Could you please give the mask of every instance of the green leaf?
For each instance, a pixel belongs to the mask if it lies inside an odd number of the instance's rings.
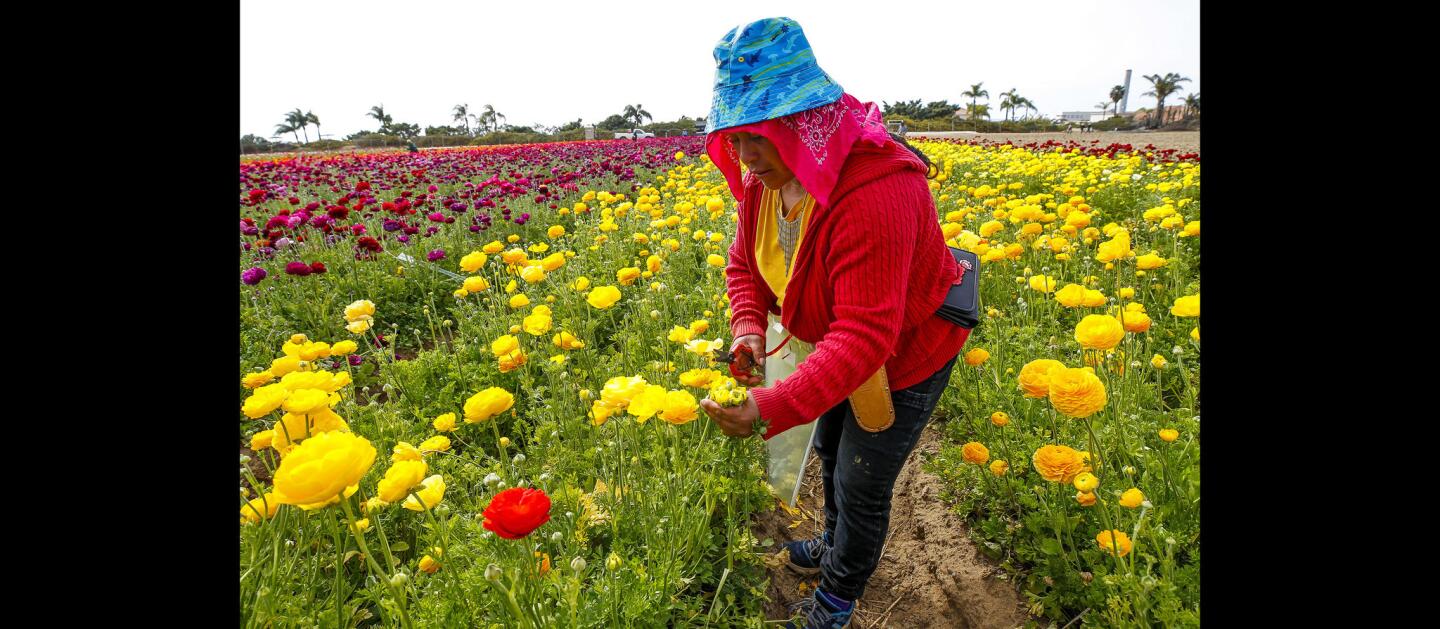
[[[1047,555],[1056,555],[1061,554],[1062,549],[1058,541],[1051,539],[1046,539],[1041,542],[1041,550]]]
[[[397,542],[392,544],[391,545],[390,549],[392,552],[400,552],[404,551],[409,550],[409,545],[404,542]]]

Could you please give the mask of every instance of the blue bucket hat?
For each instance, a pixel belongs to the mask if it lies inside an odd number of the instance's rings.
[[[813,52],[799,24],[790,18],[765,18],[730,30],[717,44],[713,53],[717,66],[712,106],[706,125],[706,132],[773,119],[822,106],[840,100],[844,89],[818,66]]]

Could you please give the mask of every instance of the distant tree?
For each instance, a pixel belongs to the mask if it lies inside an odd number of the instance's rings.
[[[983,82],[972,85],[970,89],[962,93],[962,97],[972,98],[971,106],[966,110],[972,112],[978,111],[976,105],[978,98],[988,98],[989,94],[987,90],[982,89]]]
[[[454,106],[452,120],[460,121],[464,124],[465,134],[469,136],[469,111],[468,104],[462,104]]]
[[[411,123],[393,123],[388,125],[385,130],[386,134],[395,135],[408,139],[420,136],[421,130],[418,125]]]
[[[633,120],[633,127],[641,127],[644,118],[653,121],[651,114],[643,109],[643,105],[639,104],[632,106],[627,104],[621,116],[628,122]]]
[[[266,139],[252,134],[247,134],[240,139],[240,147],[241,153],[266,152],[270,150],[273,144]]]
[[[458,126],[426,126],[424,136],[454,136],[469,135],[468,129]]]
[[[1124,85],[1117,85],[1112,87],[1109,93],[1109,98],[1112,103],[1112,111],[1118,116],[1118,104],[1126,97],[1126,89]]]
[[[1000,104],[1000,109],[1006,112],[1006,121],[1009,121],[1011,112],[1016,108],[1016,99],[1019,95],[1014,87],[1011,90],[1001,93],[1002,98]]]
[[[272,137],[282,136],[285,133],[294,133],[297,144],[299,141],[298,128],[287,121],[287,122],[276,126],[275,132]]]
[[[477,123],[485,130],[498,130],[499,126],[499,121],[505,117],[494,109],[493,105],[487,104],[484,110],[477,119]]]
[[[393,122],[393,118],[384,112],[383,105],[373,106],[367,116],[374,118],[380,123],[382,130]]]
[[[629,125],[629,120],[621,115],[613,115],[598,123],[597,128],[603,130],[613,130],[626,129]]]
[[[989,106],[986,104],[973,104],[967,106],[967,111],[972,120],[989,119]]]
[[[557,129],[557,132],[575,131],[583,129],[583,118],[577,118],[576,121],[566,123]]]
[[[1189,119],[1192,116],[1196,118],[1200,118],[1200,94],[1198,93],[1187,96],[1185,100],[1186,114],[1185,118]]]
[[[286,114],[286,123],[294,129],[305,130],[309,123],[304,112],[298,108]],[[306,141],[308,144],[308,132],[306,132]]]
[[[1163,119],[1165,115],[1164,102],[1168,96],[1183,89],[1178,83],[1192,80],[1174,73],[1168,73],[1163,76],[1158,74],[1145,76],[1152,84],[1153,88],[1151,92],[1146,92],[1143,96],[1153,96],[1157,98],[1156,116],[1149,126],[1156,129],[1163,124]]]
[[[1023,97],[1017,95],[1014,99],[1013,103],[1016,109],[1023,108],[1028,112],[1033,111],[1038,111],[1033,103],[1030,99]],[[1028,120],[1028,115],[1026,117]]]
[[[305,115],[307,123],[314,124],[317,128],[317,141],[322,139],[320,131],[320,119],[311,111],[307,111]]]

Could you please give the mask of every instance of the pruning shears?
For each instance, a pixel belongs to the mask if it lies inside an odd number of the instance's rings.
[[[728,364],[731,375],[737,379],[746,376],[754,376],[763,377],[764,373],[762,366],[758,365],[754,359],[753,351],[750,346],[742,344],[735,348],[734,353],[720,349],[714,350],[714,361]]]

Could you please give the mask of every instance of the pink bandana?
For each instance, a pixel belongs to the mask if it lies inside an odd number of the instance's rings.
[[[761,135],[775,145],[783,162],[796,176],[803,188],[814,197],[819,206],[827,207],[841,169],[853,147],[862,140],[880,147],[892,141],[885,128],[880,109],[873,103],[862,103],[846,92],[839,100],[823,106],[774,119],[717,130],[707,136],[706,149],[711,160],[724,175],[736,199],[742,199],[744,187],[738,155],[726,137],[727,133],[746,132]]]

